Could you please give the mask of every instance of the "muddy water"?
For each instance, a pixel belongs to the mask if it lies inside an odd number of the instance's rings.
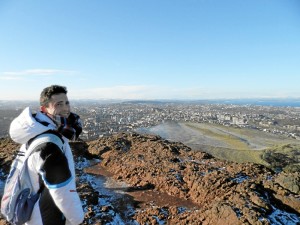
[[[118,182],[113,179],[111,173],[110,173],[98,164],[96,165],[85,169],[85,172],[99,176],[99,180],[104,179],[101,177],[106,177],[105,186],[106,191],[110,190],[124,195],[124,197],[128,196],[128,195],[132,197],[131,202],[132,205],[138,205],[140,206],[152,204],[162,207],[164,206],[168,206],[183,207],[188,209],[195,208],[199,208],[200,206],[190,201],[171,196],[165,193],[160,192],[153,190],[149,187],[150,188],[140,187],[142,188],[136,187],[132,187],[122,182]],[[127,197],[128,199],[131,199]]]

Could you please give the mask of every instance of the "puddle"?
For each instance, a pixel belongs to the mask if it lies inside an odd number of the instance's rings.
[[[174,206],[189,209],[195,208],[199,208],[199,205],[196,204],[190,201],[171,196],[165,193],[163,193],[156,191],[151,190],[147,190],[145,191],[139,191],[129,192],[128,194],[134,197],[135,200],[138,201],[140,205],[150,205],[154,203],[156,205],[160,207],[167,207]]]
[[[113,225],[117,224],[124,225],[135,225],[138,223],[131,218],[135,213],[135,202],[133,197],[123,192],[129,187],[125,183],[117,182],[108,175],[110,174],[104,174],[89,173],[90,169],[100,162],[97,160],[95,161],[91,160],[87,160],[82,158],[76,162],[76,168],[81,170],[84,172],[79,176],[80,182],[85,183],[89,183],[95,191],[99,192],[98,204],[93,211],[95,215],[88,224],[95,224],[99,218],[106,220],[107,218],[111,218],[104,224]],[[101,210],[105,208],[104,212]]]
[[[124,183],[118,183],[109,178],[99,175],[87,175],[82,176],[82,181],[86,180],[91,184],[95,191],[98,191],[100,195],[99,200],[98,208],[112,206],[113,210],[114,211],[110,212],[113,219],[109,224],[117,224],[124,225],[122,224],[135,225],[137,224],[132,218],[135,212],[135,202],[132,196],[126,194],[122,191],[124,187]]]

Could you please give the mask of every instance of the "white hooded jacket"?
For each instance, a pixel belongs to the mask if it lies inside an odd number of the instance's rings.
[[[53,224],[57,225],[61,224],[76,225],[82,223],[84,216],[82,205],[77,192],[76,193],[75,175],[75,171],[72,151],[71,150],[67,139],[63,136],[64,144],[64,152],[61,151],[58,146],[53,143],[46,143],[37,151],[30,155],[28,162],[29,173],[35,193],[40,189],[40,182],[39,174],[41,175],[45,186],[39,200],[35,205],[31,218],[26,224],[29,225],[46,225]],[[10,126],[10,137],[16,142],[22,144],[21,151],[26,151],[26,145],[32,138],[49,130],[56,130],[57,128],[54,122],[49,117],[39,111],[34,118],[33,116],[29,107],[28,107],[16,118],[13,121]],[[47,127],[41,123],[40,121],[48,123]]]

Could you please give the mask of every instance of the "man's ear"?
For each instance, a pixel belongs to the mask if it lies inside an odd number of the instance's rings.
[[[43,111],[41,112],[47,113],[47,111],[46,106],[40,106],[40,111]]]

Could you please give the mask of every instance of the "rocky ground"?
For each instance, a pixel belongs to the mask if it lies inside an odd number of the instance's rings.
[[[84,224],[211,224],[215,225],[250,224],[300,224],[300,182],[299,173],[282,173],[276,174],[264,166],[248,163],[240,164],[217,159],[206,153],[199,151],[193,151],[188,147],[180,143],[170,142],[155,135],[142,135],[135,133],[121,133],[116,135],[89,142],[74,142],[72,145],[77,163],[76,168],[78,176],[78,188],[86,214]],[[1,139],[0,164],[4,172],[8,170],[12,157],[11,149],[16,149],[16,145],[5,139]]]

